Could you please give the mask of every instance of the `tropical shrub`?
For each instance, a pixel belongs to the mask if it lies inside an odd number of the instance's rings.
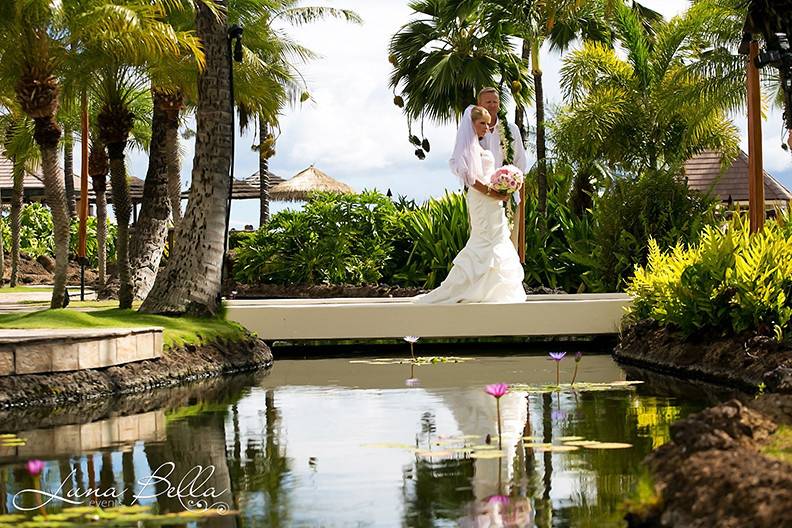
[[[53,225],[51,212],[46,206],[39,203],[31,203],[23,206],[20,216],[21,220],[20,239],[20,251],[34,257],[47,254],[54,257]],[[95,266],[97,262],[96,217],[88,217],[87,224],[86,255],[90,265]],[[108,260],[114,259],[115,253],[116,226],[108,220],[107,227],[107,244]],[[2,241],[6,254],[10,253],[11,243],[11,233],[8,216],[5,216],[2,225]],[[76,220],[71,223],[70,254],[75,255],[77,251],[78,239],[78,223]]]
[[[395,280],[401,283],[421,285],[426,288],[434,288],[444,280],[451,268],[453,259],[466,244],[469,234],[469,223],[468,210],[464,195],[460,193],[446,193],[441,199],[431,199],[421,207],[405,212],[401,218],[402,232],[401,247],[410,248],[410,252],[402,270],[393,275]]]
[[[572,260],[588,269],[581,275],[590,291],[617,291],[623,289],[628,278],[632,276],[635,266],[646,264],[650,238],[662,249],[682,243],[694,243],[705,226],[715,224],[719,217],[716,200],[697,191],[689,189],[686,183],[669,172],[657,172],[640,177],[628,176],[615,178],[600,198],[596,199],[593,209],[592,243],[573,247]]]
[[[369,191],[356,195],[343,195],[328,193],[315,195],[301,211],[282,211],[273,216],[265,228],[258,230],[236,250],[235,277],[240,281],[250,283],[262,282],[316,284],[356,284],[377,283],[382,277],[393,248],[392,237],[397,208],[385,195]]]
[[[789,333],[792,319],[792,233],[787,216],[778,222],[768,222],[763,231],[751,236],[747,220],[737,214],[722,230],[712,226],[705,227],[697,244],[679,244],[664,252],[654,240],[650,241],[647,266],[638,268],[626,291],[635,297],[629,316],[630,320],[651,319],[689,335],[702,330],[716,331],[726,334],[739,334],[749,330],[774,335],[780,340]]]

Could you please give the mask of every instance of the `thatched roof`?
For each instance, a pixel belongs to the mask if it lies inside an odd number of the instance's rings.
[[[749,186],[748,157],[746,153],[742,151],[732,164],[724,170],[721,165],[721,155],[714,151],[706,151],[687,161],[684,166],[684,174],[687,179],[689,187],[704,192],[711,192],[723,202],[730,201],[741,204],[747,204],[749,199],[748,186]],[[792,193],[770,174],[764,171],[764,182],[765,200],[768,205],[783,204],[792,200]]]
[[[313,192],[333,192],[345,194],[351,194],[355,193],[354,189],[348,185],[332,178],[312,165],[290,179],[272,187],[270,190],[270,196],[272,200],[288,201],[306,201]]]
[[[257,171],[246,179],[234,179],[232,186],[232,200],[249,199],[260,199],[260,193],[259,184],[260,186],[259,172]],[[270,187],[284,181],[281,177],[269,172]],[[189,199],[189,187],[181,192],[182,199]]]

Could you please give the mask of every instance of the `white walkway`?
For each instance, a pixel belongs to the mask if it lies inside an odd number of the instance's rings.
[[[620,322],[631,301],[625,294],[571,294],[567,295],[531,295],[525,303],[512,304],[490,303],[442,305],[416,305],[403,298],[278,299],[262,300],[232,300],[226,302],[228,319],[239,322],[265,340],[363,339],[398,338],[408,335],[424,337],[545,336],[613,334],[619,332]]]

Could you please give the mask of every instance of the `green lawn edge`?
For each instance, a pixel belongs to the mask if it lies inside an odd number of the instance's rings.
[[[246,329],[237,323],[221,318],[204,318],[184,316],[171,316],[144,314],[131,310],[114,309],[79,311],[66,309],[44,310],[29,312],[0,314],[0,329],[32,329],[55,328],[59,329],[78,328],[125,328],[158,326],[163,328],[163,340],[165,349],[188,345],[202,345],[221,339],[234,341],[243,339],[250,335]]]

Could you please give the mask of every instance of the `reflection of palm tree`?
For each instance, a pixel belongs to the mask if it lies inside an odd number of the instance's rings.
[[[221,502],[231,507],[233,503],[231,478],[226,457],[225,444],[225,412],[212,412],[169,423],[167,431],[167,441],[163,444],[146,444],[145,451],[151,470],[154,471],[163,464],[171,462],[176,466],[168,479],[174,486],[185,477],[190,480],[188,473],[199,465],[205,468],[214,467],[214,472],[200,488],[199,493],[214,487],[215,497],[209,500],[209,507],[214,502]],[[161,512],[177,512],[186,510],[184,506],[176,497],[171,498],[163,494],[156,498]],[[207,519],[202,526],[217,527],[237,526],[236,516],[226,515]],[[163,491],[162,486],[157,486],[157,492]],[[197,482],[203,482],[207,473]],[[145,490],[150,494],[154,490]]]
[[[261,497],[267,510],[263,513],[264,520],[242,517],[242,524],[253,526],[263,525],[273,528],[291,525],[289,499],[285,491],[285,484],[290,471],[289,462],[279,432],[280,414],[275,404],[274,391],[269,389],[265,394],[265,422],[263,443],[249,439],[244,454],[244,464],[242,464],[241,441],[236,437],[233,445],[240,444],[240,452],[233,455],[231,465],[233,479],[238,485],[238,499],[241,509],[247,501],[252,502]],[[235,427],[235,437],[239,436]]]

